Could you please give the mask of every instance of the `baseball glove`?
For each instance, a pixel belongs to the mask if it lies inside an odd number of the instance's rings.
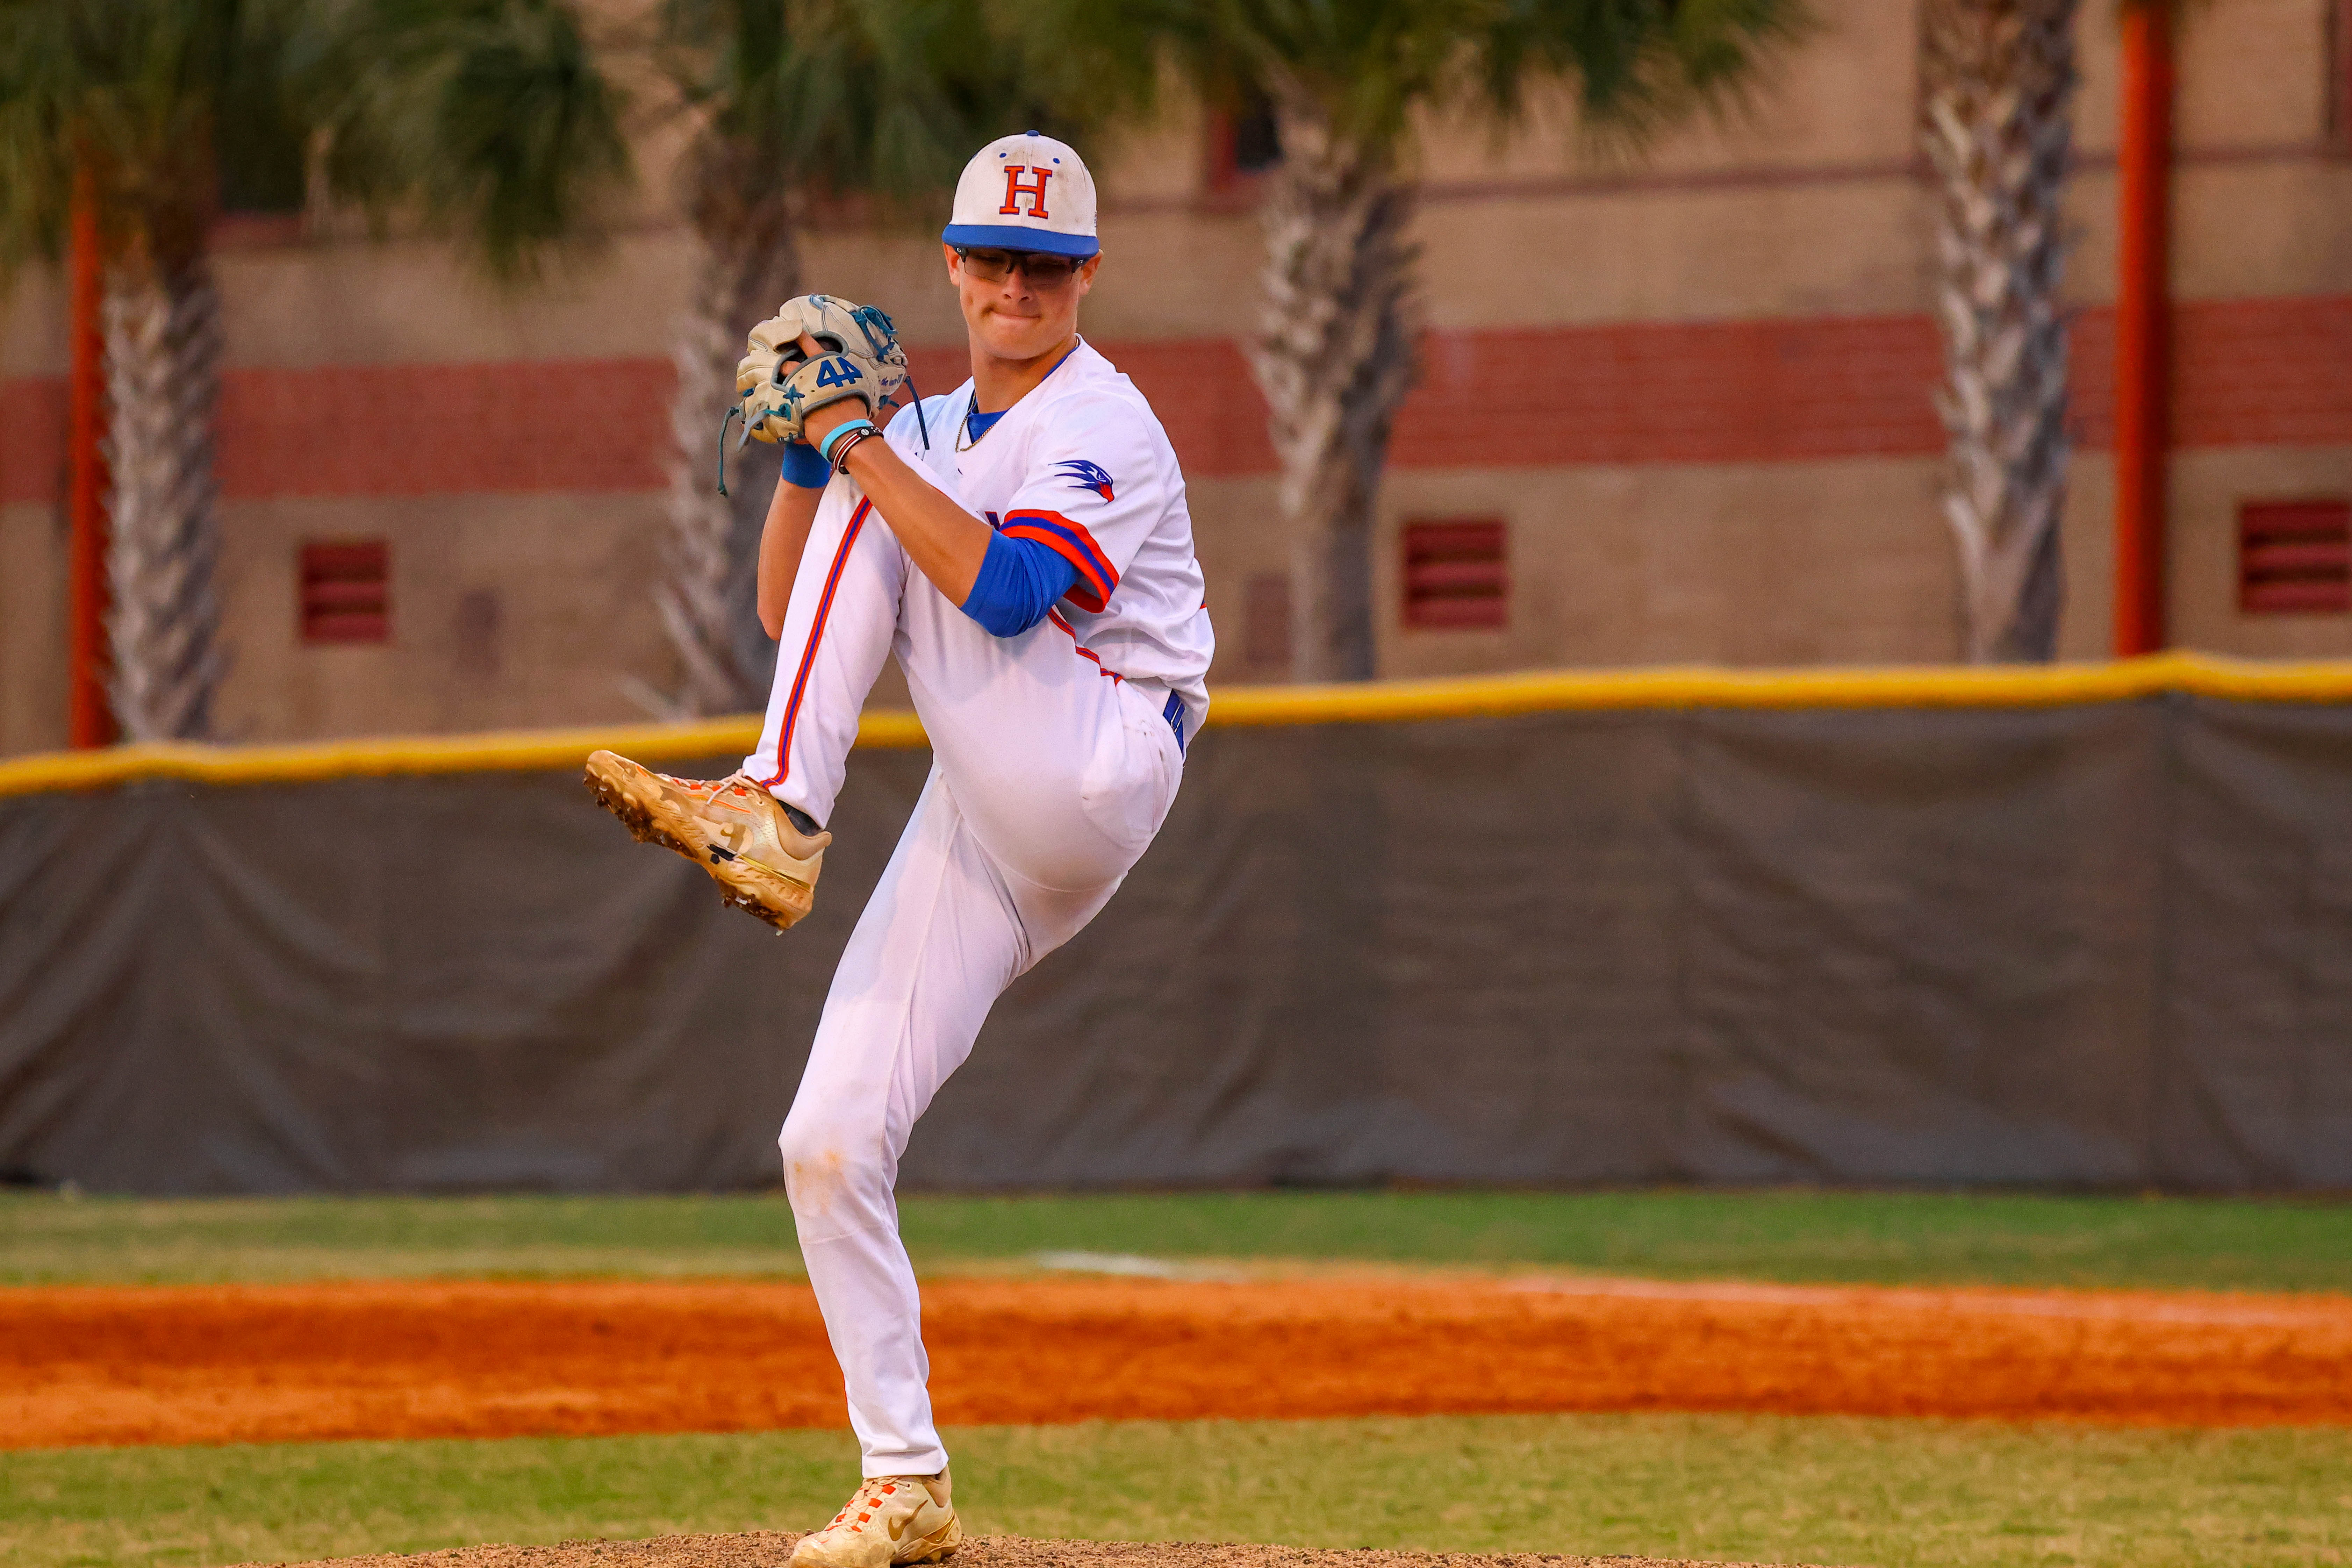
[[[870,415],[879,416],[908,378],[907,360],[889,317],[876,307],[856,305],[826,294],[799,297],[785,303],[778,314],[751,330],[738,375],[739,407],[748,436],[768,443],[803,440],[805,418],[815,410],[849,398],[863,398]],[[813,359],[805,353],[799,341],[805,333],[827,352]]]

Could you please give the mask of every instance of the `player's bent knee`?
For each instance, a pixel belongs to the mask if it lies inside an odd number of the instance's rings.
[[[787,1121],[778,1140],[787,1193],[797,1217],[854,1226],[859,1214],[878,1199],[887,1204],[890,1184],[888,1163],[877,1132],[850,1125],[839,1118],[795,1115]]]

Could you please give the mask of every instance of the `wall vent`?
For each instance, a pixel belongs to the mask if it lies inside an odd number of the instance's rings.
[[[1259,94],[1248,98],[1235,109],[1211,116],[1208,124],[1209,143],[1207,188],[1212,195],[1236,193],[1282,161],[1278,123],[1270,100]]]
[[[1410,629],[1496,629],[1508,625],[1508,582],[1506,524],[1498,519],[1412,521],[1403,526],[1403,625]]]
[[[2352,500],[2339,499],[2246,501],[2239,510],[2239,605],[2246,614],[2322,613],[2352,611]]]
[[[383,643],[389,640],[388,546],[383,540],[306,542],[300,547],[299,570],[301,640],[308,644]]]

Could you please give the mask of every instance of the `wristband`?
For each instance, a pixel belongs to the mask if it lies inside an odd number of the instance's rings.
[[[835,454],[835,445],[854,431],[863,431],[870,434],[876,431],[870,418],[858,418],[845,423],[826,435],[817,450],[828,466],[837,468]]]
[[[787,442],[782,447],[782,477],[784,482],[799,488],[822,489],[829,483],[833,471],[821,454],[805,442]]]
[[[835,447],[835,472],[847,474],[847,461],[856,447],[866,440],[880,437],[881,431],[869,428],[851,432]]]

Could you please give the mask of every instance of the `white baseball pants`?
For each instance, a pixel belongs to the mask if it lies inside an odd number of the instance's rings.
[[[1181,783],[1181,748],[1161,712],[1167,691],[1110,678],[1055,617],[1016,637],[997,639],[948,602],[913,565],[879,515],[841,480],[821,506],[797,572],[761,748],[744,765],[780,799],[824,823],[834,807],[863,700],[895,649],[934,750],[931,776],[840,962],[780,1145],[802,1252],[839,1363],[866,1476],[937,1473],[948,1464],[931,1417],[916,1279],[898,1233],[894,1179],[911,1129],[945,1079],[964,1061],[994,1000],[1013,980],[1081,929],[1108,899],[1156,832]]]

